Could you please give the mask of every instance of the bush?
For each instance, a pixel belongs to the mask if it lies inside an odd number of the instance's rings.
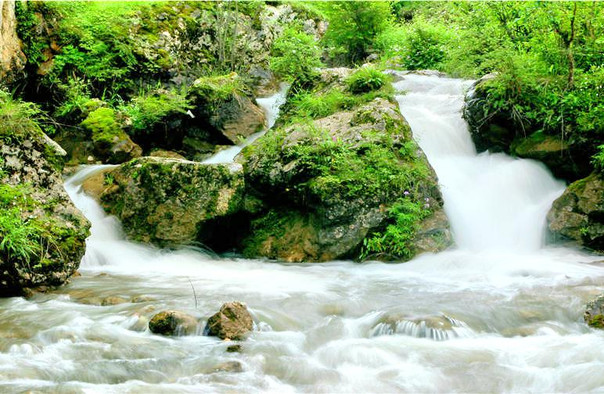
[[[302,80],[302,84],[311,80],[317,73],[316,68],[320,67],[323,65],[320,59],[321,51],[317,43],[312,36],[299,31],[296,27],[292,27],[285,30],[280,37],[276,39],[271,50],[270,65],[272,71],[278,76],[286,81],[292,82],[296,79]]]
[[[598,148],[598,152],[597,154],[593,156],[593,160],[592,160],[594,167],[604,175],[604,145],[600,145]]]
[[[6,91],[0,90],[0,139],[22,140],[33,134],[42,133],[39,122],[42,116],[40,109],[35,104],[13,99],[12,95]]]
[[[366,58],[375,41],[376,37],[390,25],[391,17],[390,2],[358,1],[325,3],[326,11],[329,18],[329,27],[325,36],[326,43],[336,49],[336,51],[343,54],[344,62],[351,64],[357,64]]]
[[[382,88],[388,81],[388,76],[373,67],[363,67],[347,78],[346,82],[350,91],[355,94],[371,92],[372,91],[376,91]]]
[[[132,123],[132,129],[134,133],[145,132],[149,132],[153,129],[154,125],[170,114],[185,113],[192,108],[190,101],[187,97],[186,91],[169,90],[171,91],[157,91],[144,93],[135,98],[127,105],[122,107],[123,112],[129,117]]]

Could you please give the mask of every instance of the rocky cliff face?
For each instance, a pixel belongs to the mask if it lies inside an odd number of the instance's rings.
[[[21,49],[21,45],[16,32],[17,23],[15,13],[15,0],[0,0],[0,82],[13,79],[15,74],[22,69],[25,63],[25,57]]]

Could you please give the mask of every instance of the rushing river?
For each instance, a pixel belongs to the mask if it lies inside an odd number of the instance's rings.
[[[604,287],[604,270],[594,258],[566,248],[544,247],[545,212],[564,187],[538,163],[499,155],[476,154],[460,112],[468,82],[431,76],[407,75],[395,87],[408,93],[398,97],[401,109],[438,174],[458,248],[434,255],[423,255],[406,264],[335,262],[320,264],[282,264],[267,261],[219,258],[194,250],[166,252],[126,242],[115,219],[105,216],[98,204],[79,191],[79,183],[96,168],[87,168],[67,181],[66,189],[93,225],[80,276],[54,293],[36,295],[32,299],[12,298],[0,300],[0,392],[163,392],[360,392],[576,392],[604,390],[604,332],[591,330],[582,321],[583,304]],[[246,301],[258,325],[239,353],[226,353],[228,343],[202,336],[168,338],[150,334],[146,328],[147,319],[159,310],[179,309],[206,320],[225,301]],[[101,301],[110,295],[138,301],[101,307]]]

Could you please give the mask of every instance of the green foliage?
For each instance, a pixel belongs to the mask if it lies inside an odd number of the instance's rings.
[[[600,171],[600,173],[604,174],[604,145],[600,145],[598,148],[598,153],[593,156],[593,163],[596,169]]]
[[[192,87],[192,92],[204,101],[208,103],[213,103],[230,99],[236,94],[243,94],[245,87],[244,83],[237,73],[231,73],[226,75],[210,76],[200,78],[195,81]]]
[[[116,119],[116,114],[114,109],[101,107],[91,112],[81,124],[82,127],[91,133],[93,142],[106,146],[113,144],[116,138],[121,139],[124,135],[124,133],[120,127]]]
[[[21,140],[33,135],[42,133],[38,120],[41,118],[41,111],[35,104],[14,99],[10,93],[0,90],[0,140]]]
[[[353,94],[365,93],[378,90],[385,86],[388,81],[388,76],[373,67],[362,67],[351,75],[346,81],[349,89]]]
[[[316,68],[323,66],[320,57],[322,52],[312,36],[302,32],[298,28],[290,27],[273,43],[270,60],[270,66],[273,72],[284,80],[291,82],[296,79],[300,79],[304,83],[312,80],[317,73]]]
[[[356,64],[364,60],[374,44],[376,37],[389,26],[391,19],[390,2],[359,1],[361,2],[350,1],[352,2],[335,2],[324,3],[324,8],[329,20],[329,28],[325,36],[326,43],[337,53],[342,54],[344,61],[350,64]]]
[[[124,114],[131,120],[133,133],[150,132],[156,124],[170,114],[186,113],[189,109],[193,108],[185,90],[157,90],[150,92],[145,92],[134,98],[129,104],[122,107]]]
[[[301,117],[318,118],[322,118],[341,110],[350,109],[357,105],[359,101],[358,98],[352,96],[338,89],[332,89],[323,94],[318,94],[311,92],[302,92],[294,96],[291,102],[296,111],[297,116]]]
[[[25,212],[32,206],[33,202],[28,196],[28,191],[26,187],[22,186],[13,186],[6,184],[0,185],[0,254],[9,260],[16,259],[28,262],[35,256],[41,253],[41,247],[40,240],[43,231],[41,226],[35,219],[31,219],[25,216]]]
[[[363,244],[363,249],[361,253],[361,259],[366,259],[372,257],[387,257],[391,259],[402,259],[407,260],[413,257],[414,253],[413,246],[413,240],[421,220],[429,216],[432,212],[429,208],[429,204],[423,204],[420,202],[415,202],[408,198],[401,198],[389,209],[388,214],[390,223],[383,232],[379,232],[364,239]]]

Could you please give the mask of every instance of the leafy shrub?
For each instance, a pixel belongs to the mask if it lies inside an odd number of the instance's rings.
[[[4,256],[8,259],[19,259],[29,262],[32,258],[41,252],[40,238],[42,234],[42,228],[36,221],[22,216],[22,211],[30,207],[32,203],[31,199],[27,197],[28,191],[25,186],[13,186],[6,184],[0,185],[0,255]]]
[[[598,170],[603,174],[604,174],[604,145],[600,145],[598,148],[598,153],[595,154],[592,161],[594,165],[594,167]]]
[[[414,256],[413,245],[413,240],[421,220],[425,218],[431,214],[429,206],[423,205],[419,202],[415,202],[408,198],[403,198],[396,202],[390,209],[388,213],[390,223],[383,232],[372,235],[364,239],[361,258],[365,259],[372,256],[376,257],[401,258],[407,260]]]
[[[442,36],[439,35],[440,31],[422,26],[416,26],[410,33],[407,38],[407,54],[403,59],[404,67],[410,70],[431,69],[438,69],[445,56],[443,48]]]
[[[39,122],[42,116],[40,109],[33,103],[25,102],[13,99],[12,95],[6,91],[0,90],[0,139],[21,140],[33,134],[42,133]]]
[[[388,76],[373,67],[362,67],[348,78],[346,82],[350,91],[355,94],[371,92],[381,89],[388,81]]]
[[[154,125],[170,114],[181,113],[185,113],[192,107],[185,91],[169,90],[171,91],[157,91],[150,93],[144,93],[136,97],[127,105],[121,108],[127,117],[129,117],[132,123],[133,133],[148,132],[153,129]]]
[[[291,82],[299,78],[303,83],[312,79],[317,73],[316,68],[320,67],[323,65],[320,59],[321,51],[313,36],[299,31],[298,28],[290,27],[284,31],[282,35],[276,39],[271,50],[270,65],[272,71],[284,80]]]

